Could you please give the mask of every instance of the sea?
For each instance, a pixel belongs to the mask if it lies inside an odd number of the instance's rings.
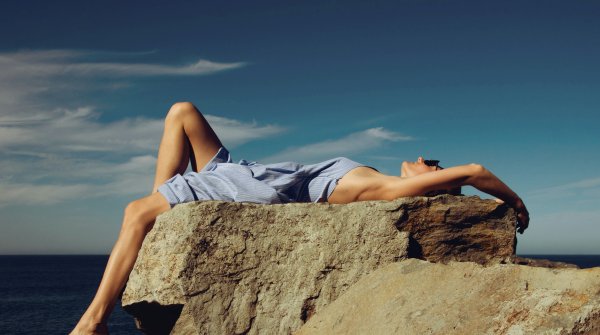
[[[108,260],[108,255],[0,255],[0,334],[69,334],[93,298]],[[108,322],[110,334],[135,334],[140,333],[136,328],[132,317],[123,310],[118,302]],[[600,267],[600,255],[519,255],[525,257],[547,259],[575,264],[582,268]]]

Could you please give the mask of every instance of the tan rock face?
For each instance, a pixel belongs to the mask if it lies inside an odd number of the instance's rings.
[[[423,259],[435,262],[445,262],[453,260],[462,261],[471,261],[483,264],[491,262],[509,262],[511,257],[515,252],[516,244],[515,231],[516,219],[513,209],[490,200],[482,200],[477,197],[440,196],[433,198],[416,197],[399,207],[402,212],[401,219],[395,224],[399,230],[408,232],[411,240],[409,257]]]
[[[363,278],[340,297],[308,321],[296,334],[300,335],[311,334],[596,334],[600,333],[600,268],[582,270],[574,269],[551,269],[508,264],[498,264],[485,267],[478,264],[453,262],[446,265],[412,259],[385,265]]]
[[[365,275],[384,265],[411,257],[418,257],[434,261],[462,260],[495,263],[509,260],[514,253],[515,239],[515,214],[504,205],[474,197],[441,196],[433,198],[416,197],[399,199],[395,201],[361,202],[344,205],[313,204],[260,205],[247,203],[201,202],[179,205],[159,217],[144,242],[122,298],[123,307],[137,318],[141,328],[157,333],[192,334],[291,333],[299,329],[309,318],[329,304]]]

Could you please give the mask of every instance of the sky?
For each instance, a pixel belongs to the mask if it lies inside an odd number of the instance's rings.
[[[600,254],[600,93],[600,3],[595,1],[219,1],[19,1],[0,3],[0,254],[108,254],[117,238],[125,205],[151,193],[164,116],[174,102],[192,101],[207,118],[236,162],[242,158],[266,163],[291,160],[309,164],[342,155],[396,176],[403,160],[415,161],[418,156],[440,160],[443,167],[478,162],[494,173],[522,197],[531,215],[530,229],[518,237],[518,254]],[[464,194],[490,197],[465,186]]]

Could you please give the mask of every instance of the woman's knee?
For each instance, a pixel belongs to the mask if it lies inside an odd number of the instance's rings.
[[[188,115],[196,113],[196,114],[200,113],[198,109],[190,102],[178,102],[173,104],[167,113],[165,120],[168,121],[180,121]]]
[[[153,222],[149,217],[149,210],[145,203],[142,199],[138,199],[131,202],[125,207],[124,215],[123,226],[127,228],[133,228],[138,229],[147,230]]]
[[[148,196],[132,201],[126,206],[124,216],[124,224],[128,227],[134,227],[146,229],[151,228],[157,216],[162,213],[170,210],[171,206],[164,196],[160,192],[156,192]]]

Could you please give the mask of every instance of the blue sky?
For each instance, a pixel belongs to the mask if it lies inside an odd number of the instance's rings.
[[[124,205],[151,192],[157,150],[164,115],[173,102],[193,101],[208,118],[236,161],[243,158],[265,162],[290,159],[308,163],[343,155],[391,174],[398,174],[400,163],[420,156],[441,160],[444,166],[481,162],[522,196],[531,211],[531,226],[524,236],[519,235],[518,253],[573,254],[600,254],[600,131],[600,23],[600,3],[589,1],[381,1],[362,2],[308,1],[155,2],[3,1],[0,12],[0,254],[108,254],[118,234]],[[466,194],[481,194],[466,188]]]

